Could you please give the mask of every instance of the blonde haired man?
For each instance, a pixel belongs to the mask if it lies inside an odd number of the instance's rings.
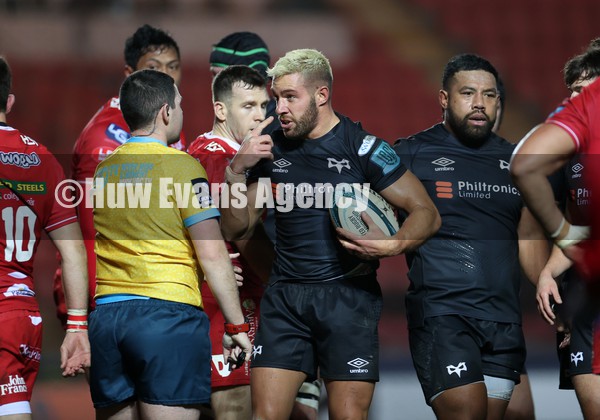
[[[270,136],[260,134],[271,119],[267,119],[251,132],[226,170],[225,181],[239,191],[245,191],[248,206],[243,208],[222,208],[222,229],[228,239],[242,238],[251,233],[264,208],[256,202],[259,185],[264,186],[266,181],[275,192],[276,234],[275,259],[269,285],[261,303],[261,319],[253,349],[251,386],[254,417],[262,419],[286,419],[290,414],[297,391],[307,376],[316,376],[317,369],[325,382],[329,399],[329,410],[331,418],[366,418],[379,375],[377,327],[382,305],[381,291],[375,276],[378,258],[399,254],[415,248],[435,232],[440,224],[439,215],[419,181],[406,169],[386,142],[364,131],[361,126],[333,110],[331,100],[333,76],[328,59],[317,50],[304,49],[287,52],[269,72],[281,127]],[[367,183],[390,203],[409,215],[402,227],[393,237],[386,237],[367,215],[363,217],[370,231],[363,237],[332,227],[327,207],[318,205],[323,185],[333,188],[342,183]],[[286,198],[291,206],[281,205]],[[308,206],[307,197],[315,199]]]

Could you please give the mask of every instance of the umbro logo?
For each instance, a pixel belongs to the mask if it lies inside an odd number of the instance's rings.
[[[369,364],[369,362],[365,360],[360,358],[356,358],[346,363],[356,368],[360,368],[365,366]]]
[[[278,167],[272,170],[273,172],[286,173],[288,172],[288,169],[283,169],[292,165],[292,163],[283,158],[281,158],[273,162],[273,164]]]
[[[454,169],[451,165],[455,163],[453,160],[445,157],[441,157],[437,159],[431,162],[432,164],[439,166],[434,170],[437,171],[453,171]]]
[[[342,169],[346,168],[348,170],[352,169],[350,167],[349,161],[347,159],[343,159],[339,161],[333,158],[328,158],[328,168],[332,168],[335,167],[341,175]]]
[[[576,164],[571,167],[573,168],[571,168],[574,173],[578,173],[585,168],[584,167],[581,163],[576,163]]]
[[[460,362],[458,365],[454,366],[455,365],[450,365],[446,366],[447,371],[449,375],[455,374],[459,377],[461,377],[461,372],[465,371],[466,372],[467,371],[467,367],[465,362]]]
[[[355,369],[350,369],[349,372],[352,373],[368,373],[369,371],[370,370],[364,368],[368,365],[369,365],[369,362],[361,358],[356,358],[346,363],[349,365],[353,367]]]
[[[277,167],[282,168],[292,165],[290,164],[292,163],[282,158],[273,162]]]
[[[504,160],[500,159],[499,160],[499,165],[501,170],[509,170],[510,168],[510,163]]]
[[[433,164],[438,165],[444,167],[448,166],[456,162],[448,158],[442,157],[432,161]]]
[[[583,352],[579,351],[581,352],[573,353],[571,353],[571,362],[575,364],[577,367],[579,362],[583,362]]]

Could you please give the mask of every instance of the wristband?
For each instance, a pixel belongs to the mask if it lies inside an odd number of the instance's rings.
[[[88,331],[87,310],[83,309],[68,309],[67,313],[66,332],[77,332]]]
[[[244,319],[245,322],[241,324],[224,323],[224,327],[225,333],[229,335],[233,335],[244,332],[249,332],[250,328],[250,326],[247,319]]]
[[[229,165],[225,169],[225,178],[226,182],[230,184],[241,183],[246,183],[246,174],[244,173],[240,174],[233,171]]]
[[[66,332],[69,333],[87,332],[88,330],[87,324],[86,326],[67,326]]]
[[[566,234],[560,236],[554,239],[555,243],[559,248],[564,249],[571,246],[575,245],[583,240],[588,239],[590,232],[590,227],[586,226],[581,226],[571,225],[567,223],[568,228],[566,230]]]
[[[567,233],[569,225],[565,217],[563,217],[558,227],[550,236],[553,239],[561,238],[562,239]]]

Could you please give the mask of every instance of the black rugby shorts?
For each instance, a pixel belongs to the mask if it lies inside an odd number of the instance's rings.
[[[519,383],[526,355],[525,343],[521,326],[517,324],[491,322],[457,315],[448,315],[426,318],[423,327],[409,329],[409,343],[414,366],[428,405],[432,397],[447,389],[483,381],[484,375],[512,380]]]
[[[268,287],[261,302],[261,319],[254,344],[251,368],[270,367],[304,372],[310,377],[315,377],[319,368],[319,376],[325,379],[336,380],[379,381],[379,350],[378,325],[382,308],[381,290],[373,274],[352,279],[314,283],[280,282]]]

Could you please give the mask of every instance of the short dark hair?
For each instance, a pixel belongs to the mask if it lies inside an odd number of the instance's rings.
[[[6,108],[9,94],[10,94],[12,86],[12,75],[11,70],[4,56],[0,56],[0,112],[6,112]]]
[[[224,69],[214,77],[212,85],[213,102],[220,101],[226,101],[231,95],[233,87],[236,83],[240,83],[245,87],[250,89],[266,87],[266,79],[256,70],[244,65],[233,65]]]
[[[151,51],[162,48],[169,47],[174,48],[179,58],[180,52],[177,42],[166,32],[147,24],[145,24],[136,30],[136,32],[129,38],[125,41],[124,56],[126,64],[135,70],[141,57]]]
[[[598,77],[600,76],[600,44],[599,39],[595,39],[590,42],[589,48],[585,52],[570,59],[565,65],[563,71],[565,84],[568,88],[574,83],[581,79],[587,80]]]
[[[457,73],[461,71],[473,71],[482,70],[492,74],[498,82],[499,77],[496,69],[489,61],[482,57],[474,54],[460,54],[451,58],[446,65],[443,72],[442,83],[443,90],[448,90],[450,79]]]
[[[145,69],[133,73],[126,78],[120,89],[120,106],[123,116],[131,131],[134,131],[145,127],[153,122],[157,114],[163,105],[167,104],[171,107],[175,107],[175,100],[176,92],[173,78],[166,74],[155,70]]]

